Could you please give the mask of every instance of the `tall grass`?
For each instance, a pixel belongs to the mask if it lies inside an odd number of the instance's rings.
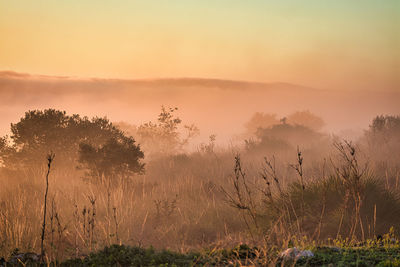
[[[44,244],[49,260],[79,257],[112,244],[120,244],[171,249],[182,252],[208,247],[232,247],[239,243],[270,244],[276,246],[284,246],[295,237],[307,236],[316,240],[336,237],[338,221],[343,213],[346,185],[340,180],[332,167],[320,168],[325,162],[307,162],[307,153],[301,156],[305,158],[301,165],[301,181],[296,175],[296,171],[287,163],[296,161],[296,153],[289,159],[269,158],[265,161],[250,154],[242,154],[240,165],[234,159],[235,153],[230,151],[208,152],[204,151],[159,158],[147,163],[146,175],[139,175],[131,179],[96,182],[84,179],[82,172],[71,167],[70,171],[55,167],[52,173],[47,216],[46,238]],[[3,169],[0,174],[2,185],[0,189],[0,257],[8,257],[15,248],[25,251],[40,252],[40,235],[43,207],[45,165],[34,169],[12,172]],[[396,193],[382,186],[381,181],[373,177],[361,181],[362,201],[359,211],[366,237],[382,234],[400,218],[389,216],[391,210],[400,209],[400,202]],[[354,223],[352,211],[356,206],[348,204],[339,234],[343,237],[351,237],[350,229]],[[235,178],[240,192],[247,194],[240,211],[234,204]],[[359,230],[355,230],[353,238],[360,239]]]

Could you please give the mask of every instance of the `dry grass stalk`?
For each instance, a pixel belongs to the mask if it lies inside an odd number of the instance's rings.
[[[48,167],[46,175],[46,184],[44,200],[43,222],[42,226],[41,241],[41,261],[43,261],[45,256],[45,250],[44,246],[45,234],[46,223],[47,201],[48,192],[49,184],[49,180],[48,180],[50,172],[52,162],[53,162],[55,155],[54,153],[50,153],[47,157],[47,167]]]

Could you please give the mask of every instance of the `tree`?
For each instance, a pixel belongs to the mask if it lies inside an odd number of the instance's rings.
[[[135,140],[131,137],[124,137],[119,139],[115,138],[109,139],[105,144],[98,147],[92,145],[88,143],[81,143],[79,150],[79,161],[84,168],[88,170],[87,175],[93,177],[100,179],[107,177],[112,179],[117,176],[124,178],[131,176],[137,173],[141,175],[144,171],[144,164],[139,161],[145,157],[139,146],[135,146]]]
[[[143,145],[145,151],[153,155],[172,154],[179,152],[188,143],[190,139],[199,134],[198,128],[194,125],[184,125],[183,127],[186,132],[186,136],[182,137],[179,130],[182,120],[173,113],[179,109],[177,108],[166,108],[162,105],[160,114],[158,116],[158,123],[148,122],[139,126],[137,130],[138,137]]]
[[[377,116],[373,119],[372,123],[369,128],[369,130],[366,134],[371,138],[376,139],[375,141],[381,141],[386,142],[390,140],[395,139],[400,140],[400,116],[396,116],[386,115],[387,116],[380,115],[382,116]]]
[[[11,144],[7,145],[7,149],[3,149],[3,159],[5,167],[14,168],[41,166],[42,158],[51,151],[57,155],[57,160],[54,166],[68,168],[75,167],[80,156],[80,144],[83,143],[97,149],[108,144],[108,151],[111,144],[125,144],[126,149],[130,149],[132,153],[136,153],[136,158],[129,157],[130,160],[135,160],[129,164],[139,164],[139,159],[143,158],[143,153],[135,142],[133,138],[128,138],[106,118],[101,118],[97,117],[90,119],[75,114],[71,116],[67,115],[65,111],[61,111],[52,109],[48,109],[43,111],[37,110],[26,112],[24,117],[17,124],[11,124]]]
[[[323,152],[324,147],[328,147],[329,139],[328,137],[316,131],[302,125],[286,123],[286,120],[281,120],[281,123],[267,128],[260,128],[255,132],[256,139],[245,140],[246,151],[258,153],[262,152],[263,153],[267,152],[272,154],[283,153],[293,153],[297,148],[299,146],[308,153],[313,150],[315,152],[311,154],[317,155],[316,151]]]
[[[307,110],[303,111],[298,111],[291,114],[287,117],[287,122],[290,124],[295,124],[304,126],[313,130],[318,131],[322,129],[322,128],[325,124],[323,120],[323,119]]]
[[[257,133],[257,137],[261,140],[261,144],[267,145],[267,144],[271,143],[281,144],[277,147],[281,147],[282,149],[286,149],[290,147],[294,148],[298,145],[307,145],[321,138],[322,135],[316,132],[311,129],[301,125],[294,125],[284,123],[278,124],[266,129],[260,129]],[[286,143],[286,146],[282,145]]]
[[[389,164],[393,166],[397,166],[396,169],[400,169],[398,166],[400,159],[400,116],[396,116],[388,115],[385,116],[381,115],[374,118],[369,128],[365,133],[364,137],[371,156],[377,161],[381,162],[385,162],[385,165]]]
[[[244,125],[247,130],[248,135],[249,134],[255,134],[259,128],[267,128],[279,123],[279,121],[277,118],[277,114],[273,114],[258,112],[256,112],[245,125]]]
[[[4,157],[7,153],[7,151],[9,148],[8,141],[7,143],[7,138],[6,136],[4,137],[0,137],[0,165],[1,167],[4,163],[4,159],[5,161]]]
[[[71,150],[71,146],[74,142],[73,137],[68,134],[71,125],[77,123],[77,117],[72,117],[66,116],[65,112],[64,112],[51,109],[43,111],[36,110],[26,112],[24,117],[17,124],[11,124],[11,134],[12,145],[10,148],[6,162],[5,162],[7,166],[24,166],[37,164],[42,161],[42,160],[49,151],[56,151],[63,159]]]

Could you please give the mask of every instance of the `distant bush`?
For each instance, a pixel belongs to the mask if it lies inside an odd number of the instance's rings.
[[[307,110],[305,111],[298,111],[291,114],[287,117],[287,123],[294,125],[301,125],[305,127],[309,128],[315,131],[320,131],[325,124],[325,123],[322,118],[314,114]]]
[[[248,134],[255,134],[259,128],[267,128],[271,126],[279,123],[279,121],[277,117],[277,114],[271,114],[259,112],[256,112],[245,125],[244,125],[246,129]]]
[[[279,120],[276,114],[272,113],[268,113],[258,112],[254,113],[250,120],[245,123],[246,133],[252,135],[257,133],[258,129],[264,129],[269,128],[282,122],[292,125],[300,125],[306,127],[315,131],[320,131],[325,124],[322,118],[314,114],[307,110],[303,111],[297,111],[288,115],[288,116],[283,118]]]
[[[366,152],[373,163],[376,174],[383,180],[385,180],[386,186],[388,188],[392,188],[396,190],[400,190],[400,116],[384,115],[378,116],[373,119],[368,129],[359,143],[364,146]]]
[[[316,131],[301,125],[294,124],[296,125],[288,124],[284,119],[283,123],[276,124],[267,128],[258,128],[255,134],[256,138],[247,140],[245,142],[247,151],[253,152],[273,154],[282,153],[292,153],[296,150],[297,146],[301,146],[305,150],[322,150],[329,146],[329,137],[326,136]]]
[[[400,153],[398,153],[400,150],[400,116],[393,116],[387,115],[385,116],[378,116],[374,118],[369,128],[365,133],[365,138],[369,149],[376,160],[387,161],[390,163],[398,163],[400,159]]]
[[[179,117],[174,114],[179,108],[166,108],[162,105],[156,124],[150,121],[139,126],[136,132],[141,144],[142,144],[145,151],[152,156],[160,156],[182,152],[184,146],[187,145],[190,139],[199,134],[199,129],[194,124],[188,125],[183,125],[183,130],[186,131],[186,135],[182,136],[181,132],[179,131],[182,121]]]

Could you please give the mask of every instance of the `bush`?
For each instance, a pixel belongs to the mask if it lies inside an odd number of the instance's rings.
[[[346,187],[338,177],[334,176],[330,177],[320,181],[308,183],[304,191],[304,200],[305,212],[303,224],[303,230],[306,235],[316,239],[325,240],[328,238],[336,238],[337,234],[348,237],[353,225],[355,204],[353,200],[349,199],[346,204]],[[397,225],[400,220],[400,200],[398,195],[385,189],[383,182],[375,177],[371,176],[362,181],[360,185],[363,193],[361,210],[360,211],[362,223],[366,237],[374,238],[372,237],[388,232],[391,226]],[[303,192],[300,183],[296,182],[289,186],[286,196],[288,200],[282,200],[290,203],[294,206],[291,212],[292,224],[296,223],[294,219],[295,217],[293,210],[298,212],[297,216],[301,215],[301,207]],[[355,236],[359,239],[362,238],[360,229]],[[343,215],[343,220],[340,233],[338,229]],[[374,220],[374,209],[376,212]]]

